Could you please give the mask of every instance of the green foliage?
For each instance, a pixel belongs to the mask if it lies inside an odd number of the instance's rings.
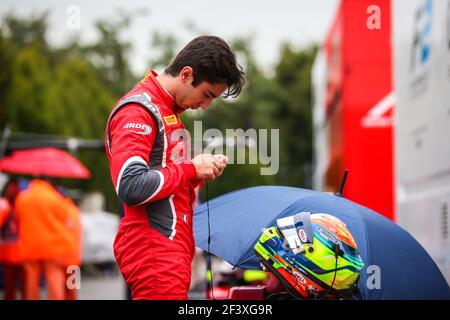
[[[96,23],[96,27],[99,34],[100,38],[97,42],[82,48],[81,49],[87,59],[93,63],[99,79],[108,87],[111,92],[117,96],[121,96],[126,92],[136,83],[137,79],[131,72],[128,60],[128,54],[132,44],[120,39],[120,35],[122,31],[127,29],[130,24],[130,18],[124,14],[117,20],[101,20]]]
[[[7,125],[14,131],[52,134],[91,139],[103,139],[106,121],[110,110],[118,96],[109,86],[108,79],[100,78],[98,70],[102,68],[94,65],[87,56],[87,50],[76,43],[70,44],[71,48],[54,49],[48,46],[45,37],[45,15],[29,20],[22,20],[12,17],[6,17],[0,31],[0,101],[1,127]],[[87,190],[101,190],[105,192],[109,210],[116,210],[116,197],[110,185],[109,169],[105,153],[101,150],[79,153],[81,160],[91,171],[93,178],[88,181],[65,181],[66,185]]]
[[[280,60],[276,68],[275,80],[278,85],[278,102],[275,107],[272,119],[280,124],[280,140],[283,141],[283,157],[281,160],[281,167],[280,174],[283,178],[282,184],[311,187],[312,140],[312,130],[311,71],[313,62],[317,49],[314,47],[299,51],[295,51],[287,44],[283,46]]]
[[[157,56],[152,52],[153,59],[151,59],[149,65],[154,69],[160,68],[164,68],[170,64],[171,60],[175,57],[176,53],[175,51],[178,43],[177,39],[173,35],[169,34],[163,34],[157,30],[152,36],[151,44],[151,48],[155,48],[153,50],[159,51]]]

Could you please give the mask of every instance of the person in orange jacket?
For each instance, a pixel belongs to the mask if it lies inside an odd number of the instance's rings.
[[[23,274],[21,264],[20,250],[18,242],[18,223],[16,214],[14,208],[14,201],[19,192],[19,186],[16,180],[12,179],[6,185],[3,191],[3,198],[0,199],[0,262],[3,266],[4,272],[4,287],[5,291],[4,300],[16,300],[16,285],[20,284],[21,293],[23,297]]]
[[[53,300],[65,298],[66,277],[63,263],[67,253],[67,249],[71,244],[72,238],[66,225],[69,218],[66,199],[48,182],[43,180],[33,180],[27,189],[19,194],[15,202],[16,212],[19,222],[19,241],[22,256],[25,282],[24,289],[24,299],[29,300],[36,300],[40,298],[39,280],[42,272],[46,279],[48,299]]]

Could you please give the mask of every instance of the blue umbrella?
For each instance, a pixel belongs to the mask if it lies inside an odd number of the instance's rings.
[[[259,269],[259,262],[252,248],[261,234],[261,229],[275,225],[277,219],[303,212],[329,213],[341,219],[347,226],[354,237],[365,265],[358,284],[360,296],[354,298],[372,299],[450,299],[450,289],[445,279],[432,259],[420,244],[407,232],[399,226],[378,213],[344,198],[320,192],[291,187],[273,186],[259,186],[240,190],[223,195],[209,201],[210,221],[210,252],[237,267],[252,269]],[[194,234],[197,246],[204,250],[208,250],[208,221],[207,204],[205,203],[196,208],[194,215]]]

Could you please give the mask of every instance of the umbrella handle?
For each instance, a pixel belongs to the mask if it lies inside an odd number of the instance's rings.
[[[211,255],[210,250],[211,236],[210,217],[209,200],[208,181],[207,179],[205,180],[206,194],[207,211],[208,219],[208,245],[206,259],[207,272],[206,287],[211,293],[212,300],[215,300],[214,293],[213,273],[212,270]]]

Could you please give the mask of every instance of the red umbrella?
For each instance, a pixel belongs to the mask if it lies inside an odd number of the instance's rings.
[[[11,173],[20,174],[51,177],[74,178],[79,178],[86,179],[90,178],[90,172],[81,162],[67,152],[54,148],[50,147],[48,148],[25,149],[27,150],[14,151],[11,156],[4,157],[0,162],[0,171]]]

